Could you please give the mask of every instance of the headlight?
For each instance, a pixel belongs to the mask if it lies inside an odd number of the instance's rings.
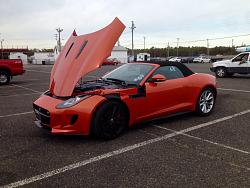
[[[77,104],[83,100],[89,97],[90,97],[90,95],[87,95],[83,96],[77,96],[73,98],[71,98],[61,103],[56,106],[57,109],[62,109],[71,107]]]

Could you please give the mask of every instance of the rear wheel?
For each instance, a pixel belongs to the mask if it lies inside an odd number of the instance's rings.
[[[197,101],[196,108],[196,112],[198,115],[205,116],[209,115],[213,110],[214,109],[215,101],[215,92],[211,88],[207,88],[203,90],[202,91],[199,96]]]
[[[222,78],[227,76],[227,73],[225,68],[223,67],[218,67],[215,72],[216,73],[216,77]]]
[[[125,107],[120,103],[115,101],[107,101],[98,108],[94,114],[91,127],[92,130],[91,130],[94,135],[95,136],[106,140],[110,140],[115,138],[119,136],[128,126],[128,119]]]
[[[9,83],[10,81],[10,74],[6,71],[0,71],[0,85],[4,85]]]

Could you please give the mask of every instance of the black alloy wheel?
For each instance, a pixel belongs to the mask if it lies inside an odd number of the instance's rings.
[[[92,122],[91,130],[94,135],[95,136],[106,140],[110,140],[115,138],[119,136],[128,126],[128,118],[125,107],[120,103],[116,101],[107,101],[98,108],[94,114]]]

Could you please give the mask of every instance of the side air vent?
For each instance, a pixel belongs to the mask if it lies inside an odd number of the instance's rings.
[[[75,43],[72,43],[65,56],[65,58],[66,58],[74,44]]]
[[[89,41],[84,41],[84,42],[79,51],[76,57],[76,60],[78,58],[84,49],[88,42]]]

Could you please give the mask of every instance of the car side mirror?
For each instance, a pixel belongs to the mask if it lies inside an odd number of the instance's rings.
[[[157,74],[153,76],[150,80],[150,82],[162,82],[167,80],[165,76],[160,74]]]

